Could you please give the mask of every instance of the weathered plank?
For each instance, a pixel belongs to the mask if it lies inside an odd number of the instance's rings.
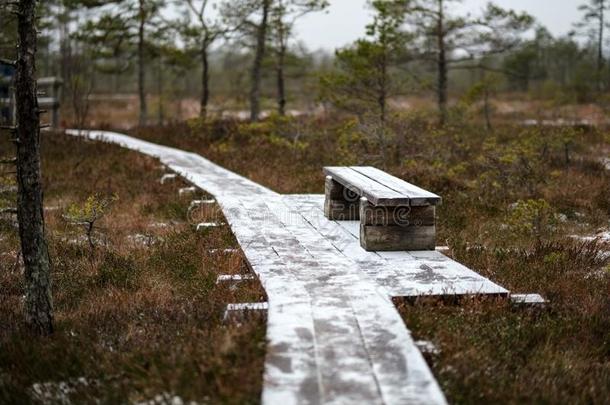
[[[381,287],[387,290],[388,295],[395,297],[409,297],[425,295],[443,296],[448,295],[507,295],[508,291],[437,251],[424,251],[368,252],[361,247],[358,236],[360,226],[358,221],[330,221],[323,216],[324,195],[292,195],[283,197],[303,215],[308,224],[334,245],[336,249],[358,264],[361,271],[367,274]]]
[[[416,250],[433,250],[436,244],[435,231],[435,226],[405,226],[395,225],[383,226],[367,225],[361,224],[360,242],[362,247],[368,251],[393,251]]]
[[[414,206],[435,205],[441,202],[441,198],[436,195],[372,167],[325,167],[324,172],[327,176],[331,176],[334,180],[351,189],[358,194],[367,198],[373,205],[380,206]]]
[[[348,188],[360,196],[364,196],[375,205],[388,205],[392,206],[405,205],[409,205],[409,198],[373,180],[366,176],[359,173],[348,167],[324,167],[325,174],[332,177],[336,181]]]
[[[327,218],[334,220],[355,220],[359,219],[360,208],[359,205],[359,196],[339,183],[334,180],[328,175],[325,180],[325,197],[324,211]]]
[[[302,275],[311,281],[305,285],[310,289],[310,294],[331,294],[324,309],[318,315],[325,318],[324,325],[329,324],[327,335],[316,332],[316,336],[321,336],[320,342],[337,342],[341,339],[353,339],[351,345],[355,348],[364,343],[364,348],[368,355],[384,403],[443,402],[442,396],[424,361],[405,328],[403,322],[385,291],[377,288],[367,275],[359,271],[354,272],[358,267],[350,260],[340,260],[337,256],[336,249],[320,234],[312,231],[308,221],[304,217],[302,222],[295,220],[300,214],[292,204],[287,204],[278,197],[265,198],[268,205],[274,210],[290,209],[292,215],[288,215],[293,220],[283,226],[296,237],[305,249],[297,252],[309,252],[318,264],[314,266],[314,261],[304,258],[293,265],[302,267]],[[335,344],[322,351],[323,355],[319,368],[332,387],[350,385],[357,381],[352,382],[344,376],[339,375],[325,363],[339,356],[348,356],[350,352],[342,353],[338,346]],[[358,329],[352,333],[360,334],[364,341],[360,343],[352,337],[344,336],[333,336],[337,330],[344,334],[350,334],[349,317],[334,319],[332,313],[343,313],[340,306],[346,302],[350,303],[352,316],[356,317]],[[370,402],[369,394],[360,380],[361,392],[351,394],[359,397],[343,397],[342,402]],[[343,367],[352,367],[357,374],[366,368],[364,364],[352,363],[356,360],[351,356]],[[335,397],[332,402],[342,397]],[[310,262],[303,267],[305,261]]]
[[[374,180],[399,193],[407,195],[412,206],[429,205],[436,205],[442,202],[441,197],[424,189],[396,177],[374,167],[367,166],[365,167],[353,166],[350,168]]]
[[[360,243],[363,249],[370,251],[394,251],[417,250],[434,250],[436,242],[435,211],[435,206],[422,206],[418,207],[404,206],[397,207],[375,206],[369,203],[365,196],[360,199]]]
[[[542,307],[546,305],[548,301],[538,294],[511,294],[510,299],[511,303],[516,306],[524,306],[528,307],[538,306]]]
[[[230,283],[236,283],[244,281],[249,281],[256,280],[255,276],[251,274],[222,274],[218,276],[217,277],[216,284],[220,284],[225,282]]]
[[[394,207],[372,206],[368,206],[363,215],[355,219],[361,219],[362,225],[387,226],[396,225],[408,227],[409,226],[430,226],[435,225],[435,206]]]
[[[264,302],[258,302],[254,303],[240,303],[228,304],[225,310],[223,318],[224,321],[240,321],[246,319],[249,314],[256,313],[262,313],[268,311],[268,303]]]

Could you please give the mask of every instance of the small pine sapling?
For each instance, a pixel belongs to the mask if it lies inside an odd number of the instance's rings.
[[[75,203],[71,204],[63,216],[65,220],[74,225],[80,225],[84,227],[86,235],[91,250],[92,256],[95,250],[95,245],[93,235],[96,223],[107,214],[112,203],[118,200],[118,196],[116,194],[109,197],[103,197],[97,194],[88,197],[84,204],[81,206]]]

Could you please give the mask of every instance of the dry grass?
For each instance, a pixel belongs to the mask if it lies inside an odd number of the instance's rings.
[[[273,119],[254,125],[237,122],[194,122],[163,128],[147,128],[133,133],[153,141],[195,151],[258,182],[284,193],[323,192],[321,166],[332,164],[374,164],[444,196],[439,212],[439,244],[449,244],[456,259],[515,292],[539,292],[551,301],[545,311],[516,310],[503,301],[473,299],[454,304],[424,301],[409,304],[397,300],[398,307],[416,338],[432,341],[441,351],[426,356],[452,403],[606,403],[610,393],[610,274],[609,261],[599,255],[610,248],[598,242],[580,242],[569,235],[589,235],[610,226],[610,178],[596,159],[609,143],[608,133],[567,131],[562,129],[499,127],[492,134],[459,119],[446,129],[435,128],[423,115],[393,118],[386,148],[369,135],[372,129],[346,118],[289,120]],[[21,329],[19,267],[15,265],[16,234],[2,221],[1,251],[11,259],[0,264],[3,289],[0,302],[1,342],[8,350],[0,352],[1,402],[24,400],[34,382],[67,381],[84,376],[92,382],[73,394],[115,402],[148,398],[165,391],[198,401],[209,397],[210,402],[251,402],[259,399],[264,346],[264,322],[256,319],[240,328],[222,326],[220,319],[224,303],[261,299],[260,285],[242,285],[236,292],[213,285],[216,274],[246,272],[242,258],[208,253],[209,248],[235,247],[235,240],[225,227],[197,235],[184,221],[188,199],[176,200],[177,184],[160,186],[158,180],[162,173],[153,160],[110,146],[57,137],[46,141],[47,205],[65,207],[72,201],[83,201],[91,192],[118,193],[120,198],[101,225],[100,246],[92,262],[85,244],[69,242],[81,233],[61,219],[62,209],[49,212],[49,231],[55,266],[55,289],[59,332],[47,342],[30,341]],[[148,248],[131,242],[126,237],[135,233],[164,238]],[[570,162],[565,160],[565,140],[569,140]],[[160,228],[150,224],[174,221],[170,227]],[[219,214],[213,211],[202,213],[204,219]]]
[[[610,138],[606,132],[578,132],[570,129],[499,127],[491,134],[467,122],[458,121],[443,130],[429,124],[425,117],[409,116],[394,119],[391,124],[391,137],[384,152],[377,140],[367,135],[367,129],[348,119],[270,120],[253,125],[236,122],[192,123],[163,129],[153,128],[133,132],[149,140],[199,152],[215,161],[278,191],[286,193],[323,192],[322,166],[334,164],[373,164],[438,193],[445,199],[439,211],[439,244],[449,244],[456,259],[515,292],[543,294],[551,302],[545,311],[516,310],[505,302],[473,300],[450,305],[436,302],[398,303],[407,324],[416,337],[432,341],[441,352],[428,358],[450,401],[457,403],[607,403],[610,391],[610,263],[603,255],[610,247],[598,242],[582,242],[569,235],[591,235],[610,226],[610,176],[597,161],[600,151],[607,150]],[[569,162],[564,154],[568,143]]]
[[[48,383],[46,391],[52,392],[62,382],[70,386],[70,399],[79,402],[124,403],[151,399],[158,395],[176,395],[185,400],[219,403],[257,403],[260,395],[265,343],[265,321],[260,318],[252,318],[240,326],[223,324],[222,318],[225,305],[231,302],[247,302],[265,300],[264,293],[258,281],[242,283],[235,289],[216,284],[217,274],[248,272],[241,253],[223,253],[212,249],[239,248],[229,228],[223,227],[196,232],[186,220],[191,197],[178,198],[178,188],[186,186],[179,181],[161,186],[159,179],[164,172],[157,161],[116,147],[50,134],[44,138],[44,166],[46,193],[47,230],[53,263],[53,288],[56,318],[56,332],[51,338],[39,340],[28,336],[22,325],[22,272],[17,257],[18,242],[16,232],[7,219],[0,221],[0,326],[0,403],[48,402],[45,398],[31,394],[35,384]],[[82,203],[90,194],[119,196],[97,228],[97,245],[93,254],[83,239],[84,233],[80,227],[68,223],[62,215],[71,203]],[[206,219],[217,219],[219,214],[214,210],[200,213]]]

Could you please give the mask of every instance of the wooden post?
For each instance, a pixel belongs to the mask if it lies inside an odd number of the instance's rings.
[[[359,199],[359,195],[353,191],[350,190],[334,180],[331,176],[326,176],[325,183],[325,201],[324,208],[325,216],[331,220],[357,220],[360,218]]]
[[[399,206],[393,207],[373,205],[363,196],[360,200],[360,242],[362,247],[368,251],[434,250],[436,242],[435,237],[435,206]]]

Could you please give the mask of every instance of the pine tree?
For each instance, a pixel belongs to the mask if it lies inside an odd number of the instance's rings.
[[[290,39],[294,33],[294,25],[300,18],[310,13],[324,10],[330,4],[325,0],[275,0],[274,4],[271,11],[271,32],[274,44],[278,112],[281,116],[285,115],[286,101],[285,71],[286,65],[286,58]]]
[[[45,238],[45,231],[40,153],[40,129],[39,116],[42,111],[38,108],[36,78],[37,30],[37,2],[33,0],[20,0],[14,4],[17,20],[17,50],[15,63],[4,61],[15,68],[16,127],[10,131],[15,134],[17,180],[18,190],[16,211],[19,225],[19,233],[21,244],[21,252],[24,262],[25,288],[25,320],[29,330],[38,335],[50,335],[53,331],[53,310],[51,290],[51,266],[47,244]]]
[[[97,59],[111,62],[108,71],[123,72],[129,69],[135,60],[139,103],[139,125],[147,125],[148,119],[146,66],[147,68],[151,37],[151,31],[158,29],[164,22],[158,18],[166,0],[116,0],[108,2],[102,2],[86,0],[71,0],[79,3],[82,7],[98,9],[99,18],[87,22],[81,29],[80,40],[97,45]]]
[[[605,40],[605,30],[610,27],[606,19],[608,10],[610,10],[610,0],[588,0],[588,2],[579,6],[579,10],[584,13],[582,21],[576,24],[577,29],[584,29],[590,37],[596,48],[597,85],[598,91],[603,91],[605,87],[603,76],[603,72],[605,64],[604,50]]]
[[[421,40],[413,42],[412,52],[419,55],[419,59],[434,63],[437,74],[436,89],[440,123],[444,124],[447,117],[449,71],[465,61],[471,61],[493,54],[502,53],[515,46],[520,42],[520,34],[529,29],[534,21],[532,17],[525,13],[519,14],[511,10],[505,10],[493,4],[489,3],[481,16],[476,17],[469,15],[456,15],[449,11],[463,0],[412,0],[407,11],[409,29]]]

